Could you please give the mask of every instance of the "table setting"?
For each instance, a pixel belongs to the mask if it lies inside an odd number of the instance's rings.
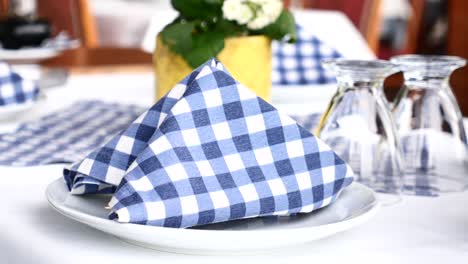
[[[77,40],[73,40],[68,36],[66,32],[60,32],[57,36],[44,39],[40,45],[32,46],[27,46],[19,48],[20,49],[2,48],[0,50],[0,59],[3,61],[16,64],[33,64],[45,60],[59,56],[63,51],[70,49],[76,48],[79,46],[79,42]]]
[[[465,128],[468,121],[463,116],[448,81],[454,70],[465,66],[466,59],[444,55],[399,55],[387,61],[376,59],[365,45],[352,54],[309,28],[302,12],[290,11],[278,0],[173,1],[172,6],[179,16],[154,37],[154,63],[147,71],[88,74],[72,73],[53,88],[19,75],[8,61],[0,63],[0,113],[12,105],[24,110],[0,118],[0,173],[5,182],[0,187],[0,196],[7,204],[0,220],[0,259],[8,263],[75,263],[109,261],[115,263],[169,261],[180,263],[190,261],[204,263],[319,261],[341,263],[350,259],[366,263],[436,263],[449,260],[459,264],[468,258],[468,213],[463,206],[468,200],[468,142]],[[404,83],[395,99],[389,101],[384,93],[384,78],[403,71]],[[353,45],[360,46],[362,38]]]
[[[59,56],[62,52],[79,47],[79,41],[70,37],[66,32],[53,33],[53,26],[45,19],[37,17],[35,3],[31,1],[18,1],[11,4],[9,15],[0,18],[0,61],[2,65],[2,91],[0,115],[0,119],[4,123],[10,120],[14,120],[25,115],[27,111],[32,111],[42,104],[45,98],[44,90],[64,84],[68,76],[68,71],[62,68],[44,68],[39,63],[45,60]]]
[[[35,64],[40,61],[55,57],[59,55],[65,50],[75,48],[79,46],[79,41],[70,37],[68,33],[64,31],[60,32],[54,32],[54,26],[46,19],[37,16],[37,5],[35,1],[12,1],[8,11],[8,16],[0,18],[0,39],[1,43],[0,50],[0,60],[12,64]]]

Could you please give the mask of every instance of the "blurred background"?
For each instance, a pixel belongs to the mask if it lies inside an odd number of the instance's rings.
[[[5,18],[13,13],[37,17],[48,21],[52,26],[52,36],[65,31],[71,38],[80,40],[80,48],[68,50],[57,57],[41,62],[44,66],[75,67],[90,67],[100,65],[125,65],[136,64],[151,65],[156,34],[178,14],[171,8],[169,0],[0,0],[0,15]],[[360,33],[370,48],[378,58],[387,59],[394,55],[411,53],[422,54],[441,54],[456,55],[468,59],[468,21],[465,17],[468,13],[468,1],[464,0],[284,0],[285,4],[294,9],[309,9],[338,11],[344,13]],[[468,67],[456,71],[450,80],[464,116],[468,115]],[[395,74],[387,79],[385,85],[389,98],[395,95],[402,83],[402,74]],[[309,25],[313,27],[327,27],[327,25]]]

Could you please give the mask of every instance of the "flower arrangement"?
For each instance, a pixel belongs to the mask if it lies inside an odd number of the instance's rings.
[[[296,41],[295,23],[292,14],[284,8],[282,0],[171,0],[171,4],[180,14],[174,21],[165,27],[161,33],[161,38],[163,43],[168,46],[171,51],[179,55],[193,68],[198,66],[210,58],[215,57],[223,50],[226,38],[244,36],[263,35],[272,39],[285,40],[292,42]]]

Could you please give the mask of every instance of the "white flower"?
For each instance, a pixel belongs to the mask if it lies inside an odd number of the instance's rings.
[[[246,5],[244,0],[226,0],[223,4],[222,11],[223,9],[223,15],[226,19],[230,20],[234,20],[238,22],[239,24],[243,25],[250,21],[253,17],[253,13],[251,9],[248,5]]]
[[[250,7],[244,4],[242,4],[237,18],[236,19],[237,22],[242,25],[247,24],[253,17],[253,13]]]
[[[268,16],[264,14],[261,12],[257,12],[257,16],[247,24],[247,28],[255,30],[260,29],[266,26],[271,23],[271,21]]]
[[[281,0],[225,0],[222,9],[224,18],[229,19],[227,20],[235,21],[241,25],[247,24],[247,28],[255,30],[260,29],[276,21],[280,14],[283,8],[283,4]]]
[[[280,15],[283,8],[283,4],[281,0],[268,0],[270,1],[265,1],[263,5],[262,3],[262,9],[265,15],[267,15],[271,21],[272,22],[276,21],[276,20],[279,16]]]
[[[243,5],[241,0],[228,0],[224,1],[222,8],[224,18],[225,18],[229,20],[236,20],[239,16],[240,18],[241,10]]]
[[[258,5],[262,5],[267,2],[271,0],[247,0],[250,2]],[[275,1],[277,0],[272,0]]]

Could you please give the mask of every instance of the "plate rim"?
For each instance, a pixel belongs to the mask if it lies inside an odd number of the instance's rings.
[[[28,48],[13,50],[0,49],[0,59],[10,64],[35,64],[38,62],[54,58],[60,55],[64,51],[57,48],[51,47],[43,48]]]
[[[375,201],[367,206],[364,211],[355,216],[349,217],[337,222],[314,226],[306,227],[289,228],[270,230],[272,229],[256,230],[220,230],[200,229],[178,228],[173,228],[157,226],[142,225],[130,223],[120,223],[112,220],[90,215],[76,209],[70,208],[53,201],[50,191],[53,185],[60,181],[65,186],[63,178],[58,178],[47,185],[45,193],[46,198],[50,206],[59,213],[73,220],[92,227],[95,228],[89,221],[85,221],[74,215],[77,215],[94,221],[92,222],[106,224],[106,226],[118,227],[122,229],[131,229],[146,230],[150,229],[165,232],[181,233],[179,232],[198,234],[202,233],[219,234],[244,234],[267,233],[302,232],[306,230],[309,231],[314,229],[335,228],[337,233],[344,230],[349,229],[365,222],[374,216],[381,207],[380,203],[377,198],[375,192],[371,189],[358,182],[354,182],[351,184],[357,184],[362,188],[372,193],[374,200]],[[342,228],[348,226],[350,228]]]
[[[3,59],[9,59],[24,58],[31,54],[36,56],[37,57],[49,56],[54,55],[58,53],[60,53],[61,50],[57,48],[53,47],[24,47],[26,48],[14,49],[6,49],[0,48],[0,58]],[[23,55],[25,54],[25,52],[30,54]],[[17,55],[20,54],[22,55]]]

